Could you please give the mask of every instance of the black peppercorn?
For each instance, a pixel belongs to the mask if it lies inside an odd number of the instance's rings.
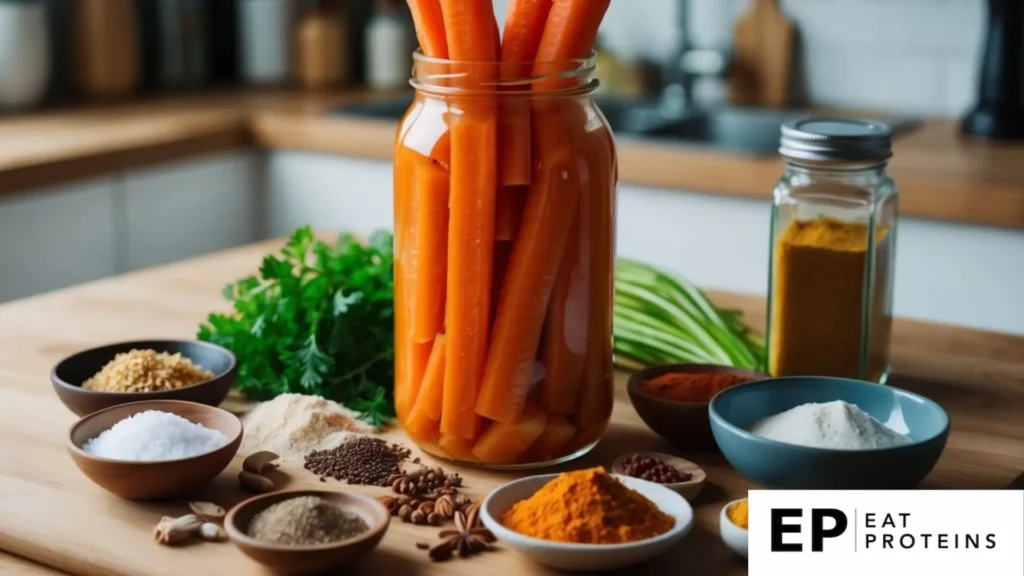
[[[688,481],[692,478],[692,474],[681,471],[669,464],[659,459],[643,456],[636,454],[632,454],[625,459],[622,466],[623,473],[628,476],[663,484],[675,483]]]

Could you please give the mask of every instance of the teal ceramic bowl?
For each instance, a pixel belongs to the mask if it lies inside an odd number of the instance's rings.
[[[944,450],[949,430],[949,417],[938,404],[919,395],[896,388],[855,380],[814,376],[777,378],[730,387],[714,397],[708,408],[713,435],[721,451],[730,464],[745,477],[768,488],[787,489],[909,489],[919,484],[932,469]],[[766,439],[746,431],[759,419],[780,413],[806,403],[821,403],[841,400],[853,404],[891,428],[908,436],[913,443],[891,448],[867,450],[840,450],[801,446]]]

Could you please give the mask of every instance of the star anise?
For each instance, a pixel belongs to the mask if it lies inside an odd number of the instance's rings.
[[[455,529],[442,530],[438,536],[443,539],[429,550],[429,557],[435,561],[444,561],[450,559],[455,552],[461,557],[465,558],[477,553],[491,549],[491,545],[496,539],[490,530],[481,526],[479,518],[479,507],[470,508],[467,515],[460,511],[455,513]]]

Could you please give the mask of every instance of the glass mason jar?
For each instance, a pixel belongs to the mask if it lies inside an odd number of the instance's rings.
[[[768,331],[769,371],[773,376],[818,375],[854,378],[884,383],[889,375],[898,191],[886,174],[886,163],[891,154],[891,132],[886,125],[873,121],[811,118],[783,125],[780,151],[785,161],[785,171],[774,190],[771,231]]]
[[[614,224],[617,162],[611,130],[591,97],[598,86],[593,58],[536,65],[453,62],[416,54],[412,81],[417,96],[398,128],[394,153],[396,413],[405,431],[423,450],[445,459],[501,467],[532,467],[567,460],[586,452],[598,441],[609,421],[612,405],[612,324]]]

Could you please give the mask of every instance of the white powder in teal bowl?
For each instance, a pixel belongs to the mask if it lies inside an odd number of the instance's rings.
[[[151,410],[138,413],[122,420],[96,437],[87,441],[82,448],[88,454],[106,459],[140,461],[156,461],[188,458],[213,451],[227,444],[230,440],[220,431],[207,428],[172,413]]]
[[[807,403],[778,414],[761,419],[750,428],[751,433],[776,441],[811,447],[844,450],[863,450],[889,448],[912,443],[908,437],[895,431],[854,405],[843,401],[834,401],[825,403]]]

